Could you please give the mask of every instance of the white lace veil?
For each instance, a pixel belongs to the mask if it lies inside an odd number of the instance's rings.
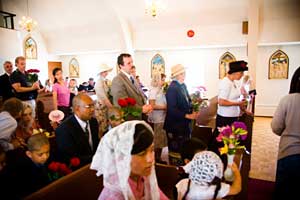
[[[131,152],[134,142],[134,136],[135,128],[136,124],[142,124],[148,128],[153,133],[152,128],[148,124],[143,121],[134,120],[125,122],[118,126],[112,129],[107,133],[104,136],[101,140],[92,161],[90,169],[97,170],[97,176],[103,175],[104,186],[109,189],[114,191],[118,191],[123,193],[125,200],[135,200],[135,198],[128,183],[128,179],[130,175],[131,169],[130,165],[131,161]],[[150,175],[145,179],[145,199],[150,200],[155,200],[159,199],[159,190],[156,178],[155,170],[153,165]]]

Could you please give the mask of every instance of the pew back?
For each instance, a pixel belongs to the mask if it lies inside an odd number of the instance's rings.
[[[25,198],[25,200],[61,200],[59,199],[67,200],[71,199],[75,200],[93,200],[97,199],[100,193],[103,188],[103,181],[102,176],[98,177],[96,175],[96,171],[90,169],[90,165],[89,164],[85,166],[70,174],[55,181],[47,186]]]

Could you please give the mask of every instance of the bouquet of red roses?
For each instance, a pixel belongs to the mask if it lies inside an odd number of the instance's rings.
[[[70,159],[70,163],[68,167],[65,163],[55,162],[54,161],[49,164],[48,166],[49,174],[48,172],[48,177],[50,181],[53,181],[71,173],[71,172],[79,167],[80,163],[80,159],[76,157],[74,157]]]
[[[118,103],[120,106],[123,113],[123,116],[124,120],[128,120],[130,116],[134,117],[135,118],[140,117],[142,112],[142,109],[135,106],[136,104],[136,100],[133,98],[127,97],[129,98],[123,98],[118,99]]]
[[[38,77],[37,73],[41,72],[37,69],[30,69],[26,71],[27,77],[28,82],[33,83],[37,81],[38,81]]]

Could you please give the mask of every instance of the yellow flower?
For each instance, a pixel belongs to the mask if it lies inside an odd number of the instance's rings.
[[[35,134],[39,134],[40,133],[39,130],[35,129],[33,129],[33,136]]]
[[[225,146],[219,149],[219,150],[222,156],[222,154],[227,154],[228,152],[228,145],[226,144],[223,145]]]

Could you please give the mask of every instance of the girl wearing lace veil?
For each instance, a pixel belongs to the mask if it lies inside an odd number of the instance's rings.
[[[153,132],[150,126],[143,121],[133,120],[135,121],[128,121],[112,129],[103,137],[93,158],[91,165],[91,169],[97,170],[97,176],[103,175],[104,188],[98,199],[103,200],[156,200],[160,199],[163,200],[168,199],[160,190],[157,183],[154,165],[154,155]]]
[[[234,162],[232,168],[235,178],[232,185],[227,184],[222,182],[223,172],[223,164],[221,160],[218,155],[211,151],[201,151],[195,155],[191,162],[188,163],[185,168],[189,174],[189,178],[183,179],[176,185],[177,191],[177,200],[203,200],[220,199],[228,195],[233,195],[238,194],[241,190],[241,178],[239,170]]]

